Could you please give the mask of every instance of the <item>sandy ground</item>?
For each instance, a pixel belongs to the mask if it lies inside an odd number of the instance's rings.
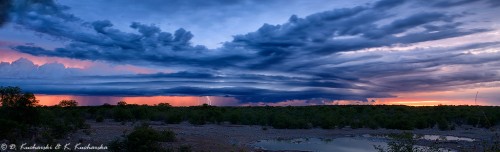
[[[315,138],[333,138],[355,136],[359,136],[367,134],[380,134],[399,133],[404,132],[399,130],[377,129],[376,130],[368,129],[352,129],[348,128],[327,130],[323,129],[274,129],[270,127],[265,131],[262,126],[253,126],[224,124],[218,125],[214,124],[210,124],[199,126],[195,126],[185,122],[180,124],[166,124],[159,122],[149,122],[153,128],[160,130],[163,129],[170,129],[176,133],[177,141],[172,143],[164,143],[164,146],[169,146],[178,147],[182,145],[189,145],[193,151],[259,151],[251,145],[258,140],[271,139]],[[79,143],[98,145],[102,144],[106,145],[115,139],[121,138],[132,131],[134,127],[141,124],[141,122],[129,122],[124,124],[110,120],[105,120],[105,122],[98,123],[90,120],[86,122],[91,125],[91,129],[81,130],[72,134],[62,142]],[[486,129],[481,129],[469,127],[457,127],[457,130],[444,131],[440,131],[436,129],[430,129],[406,131],[418,134],[446,135],[479,139],[475,142],[451,142],[443,144],[448,148],[458,149],[470,147],[484,141],[491,141],[494,135],[499,133],[498,128],[494,131]]]

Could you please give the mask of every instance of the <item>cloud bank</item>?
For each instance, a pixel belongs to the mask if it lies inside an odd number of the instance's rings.
[[[68,58],[81,60],[104,61],[116,64],[125,64],[141,66],[154,66],[174,69],[178,72],[141,75],[129,75],[117,74],[112,76],[72,75],[68,79],[55,82],[47,80],[50,76],[37,74],[39,79],[27,81],[4,78],[16,74],[3,73],[0,81],[2,85],[18,85],[36,93],[117,96],[188,95],[201,96],[230,96],[245,102],[277,102],[287,100],[308,100],[321,98],[335,100],[357,100],[364,101],[368,98],[381,98],[394,97],[393,93],[429,90],[439,91],[459,88],[473,88],[479,85],[490,87],[498,87],[499,76],[500,42],[492,41],[485,41],[444,46],[417,47],[421,44],[439,41],[443,42],[498,30],[487,26],[474,26],[469,19],[477,15],[462,9],[471,6],[494,10],[499,4],[491,0],[475,1],[434,1],[428,4],[417,1],[384,0],[365,5],[321,12],[302,17],[292,15],[286,23],[277,25],[265,24],[254,32],[236,35],[232,40],[225,42],[221,48],[212,49],[190,42],[195,35],[183,28],[170,32],[165,32],[156,25],[132,22],[127,30],[117,29],[110,20],[86,21],[66,12],[69,8],[50,1],[13,1],[8,17],[9,21],[30,30],[65,41],[67,45],[50,49],[34,45],[18,45],[11,48],[17,51],[35,56]],[[62,65],[55,64],[46,66],[60,71],[51,73],[79,73],[73,69],[61,68]],[[17,65],[28,61],[22,60],[9,65],[2,63],[2,68]],[[413,9],[418,11],[400,12],[407,9]],[[16,73],[30,73],[29,69]],[[441,8],[447,8],[454,11],[446,11]]]
[[[26,84],[30,84],[29,79],[47,79],[51,81],[58,80],[62,78],[68,78],[80,76],[99,76],[118,75],[122,75],[133,74],[133,72],[124,70],[114,69],[111,67],[97,67],[93,66],[85,69],[77,68],[67,68],[64,64],[56,62],[46,63],[41,65],[37,65],[28,59],[24,58],[21,58],[11,63],[7,62],[0,62],[0,78],[4,78],[8,80],[11,79],[20,79],[23,81],[27,81]]]

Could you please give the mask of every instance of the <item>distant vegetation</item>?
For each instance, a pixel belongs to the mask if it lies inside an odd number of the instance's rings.
[[[233,124],[270,126],[277,129],[307,129],[312,128],[335,129],[347,127],[354,128],[370,128],[374,129],[381,128],[407,130],[417,129],[436,128],[443,130],[451,130],[458,126],[469,125],[475,127],[487,128],[500,124],[500,107],[486,106],[446,106],[424,107],[397,106],[379,105],[374,106],[370,105],[315,106],[297,107],[271,107],[267,106],[259,107],[218,107],[206,105],[187,107],[173,107],[167,103],[162,103],[154,106],[127,104],[124,100],[117,105],[87,106],[79,106],[75,100],[64,100],[54,106],[39,106],[34,95],[30,93],[23,93],[19,87],[0,87],[1,106],[0,111],[0,138],[13,142],[34,137],[38,142],[51,142],[55,139],[61,138],[78,129],[90,127],[84,121],[89,120],[100,122],[110,120],[121,122],[146,120],[161,121],[167,124],[175,124],[186,121],[194,125],[203,125],[208,123],[217,124],[227,122]]]
[[[331,129],[342,128],[348,126],[352,128],[370,128],[374,129],[381,128],[407,130],[417,129],[436,128],[443,130],[453,130],[456,126],[469,125],[475,127],[487,128],[499,124],[500,120],[500,107],[474,106],[446,106],[424,107],[397,106],[379,105],[375,106],[369,105],[316,106],[296,107],[220,107],[206,105],[187,107],[172,107],[167,104],[159,104],[163,106],[153,106],[126,104],[121,106],[78,107],[82,111],[86,112],[89,117],[96,120],[100,118],[111,119],[115,121],[134,121],[143,120],[162,121],[168,124],[174,124],[186,121],[194,125],[203,125],[208,123],[217,124],[228,122],[232,124],[271,126],[278,129],[303,129],[316,128]]]

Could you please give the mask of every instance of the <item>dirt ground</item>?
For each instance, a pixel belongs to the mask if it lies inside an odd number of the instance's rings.
[[[323,129],[274,129],[270,127],[223,124],[210,124],[199,126],[192,125],[186,122],[179,124],[165,124],[161,122],[148,122],[154,128],[160,130],[165,129],[169,129],[175,132],[177,141],[170,143],[162,143],[166,146],[178,147],[183,145],[190,146],[193,151],[212,151],[216,152],[223,151],[260,151],[251,145],[258,140],[273,139],[313,138],[333,138],[353,136],[359,136],[367,134],[381,134],[400,133],[404,131],[398,130],[378,129],[374,130],[366,128],[356,129],[352,129],[348,128],[327,130]],[[131,132],[135,126],[142,124],[142,122],[129,122],[125,123],[115,122],[111,120],[106,120],[98,124],[94,121],[86,121],[91,127],[90,129],[82,130],[72,134],[62,142],[79,143],[97,145],[102,144],[106,146],[112,141],[118,138],[123,138],[123,136]],[[497,128],[496,131],[486,129],[481,129],[469,127],[457,127],[457,130],[443,131],[435,129],[430,129],[406,131],[416,134],[446,135],[476,139],[479,141],[473,142],[451,142],[444,145],[448,148],[459,149],[473,146],[484,141],[490,141],[494,135],[500,133]]]

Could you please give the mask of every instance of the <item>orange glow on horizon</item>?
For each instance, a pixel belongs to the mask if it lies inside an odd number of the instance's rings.
[[[466,101],[446,100],[427,100],[421,99],[423,100],[415,99],[406,99],[392,98],[389,98],[385,99],[380,99],[373,104],[376,105],[398,105],[417,106],[429,106],[448,105],[474,105],[474,102]],[[486,105],[486,104],[478,102],[478,105]]]
[[[95,106],[102,105],[106,103],[113,105],[120,101],[124,101],[129,104],[137,104],[141,105],[144,104],[151,105],[155,105],[161,103],[168,103],[173,106],[195,106],[209,103],[208,99],[212,100],[211,104],[217,106],[235,106],[239,104],[236,99],[230,97],[196,96],[156,96],[134,97],[117,97],[95,96],[85,96],[63,95],[52,95],[36,94],[36,97],[40,105],[44,105],[51,106],[58,104],[62,100],[75,100],[82,106]]]
[[[131,104],[145,104],[152,105],[165,102],[175,106],[193,106],[200,105],[204,103],[208,103],[209,98],[212,102],[212,105],[219,106],[263,106],[267,105],[272,106],[296,106],[319,105],[396,105],[419,106],[455,105],[476,105],[475,98],[476,91],[480,91],[477,100],[477,105],[488,106],[498,106],[496,95],[499,88],[497,87],[491,87],[493,88],[471,89],[467,90],[451,91],[422,92],[404,93],[395,94],[398,97],[390,98],[369,98],[367,102],[348,100],[336,100],[332,101],[324,100],[316,100],[312,101],[302,100],[290,100],[272,103],[268,102],[241,102],[232,97],[200,96],[156,96],[124,97],[88,96],[62,95],[49,95],[37,94],[36,97],[41,105],[47,105],[49,106],[57,104],[62,100],[75,100],[83,106],[92,105],[101,105],[105,103],[114,105],[119,101],[124,101]]]
[[[250,103],[241,103],[236,99],[231,97],[201,96],[155,96],[133,97],[117,97],[95,96],[85,96],[63,95],[50,95],[36,94],[36,97],[40,105],[52,106],[57,104],[62,100],[76,100],[82,106],[98,106],[107,103],[113,105],[120,101],[124,101],[130,104],[140,104],[155,105],[161,103],[168,103],[173,106],[195,106],[207,103],[209,103],[208,98],[210,98],[212,105],[217,106],[301,106],[324,105],[396,105],[419,106],[457,105],[475,105],[474,101],[448,100],[428,100],[420,99],[396,98],[372,99],[376,102],[367,102],[344,100],[339,100],[319,102],[309,102],[305,100],[291,100],[273,103],[260,102]],[[489,104],[478,100],[477,105],[491,105]]]
[[[379,105],[383,104],[390,105],[398,105],[421,106],[426,106],[449,105],[480,105],[484,106],[499,105],[495,103],[495,96],[497,93],[498,87],[493,87],[489,88],[484,88],[466,89],[447,91],[422,92],[400,93],[395,95],[398,97],[392,98],[373,98],[376,102],[373,104]],[[477,102],[475,96],[478,91]]]

